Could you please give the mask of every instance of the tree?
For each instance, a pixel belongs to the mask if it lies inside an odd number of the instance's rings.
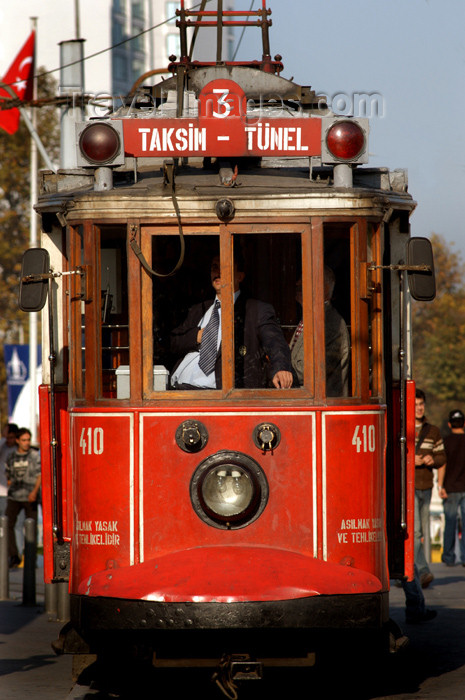
[[[428,414],[434,423],[441,424],[450,409],[462,405],[465,400],[465,287],[465,266],[459,254],[454,251],[441,236],[433,234],[431,238],[434,254],[437,291],[436,299],[432,303],[412,302],[413,362],[413,376],[418,387],[422,388],[427,396]]]
[[[30,137],[28,129],[21,119],[18,131],[12,136],[0,129],[0,297],[0,411],[3,417],[7,415],[6,374],[3,358],[3,343],[8,342],[18,342],[20,328],[28,329],[28,317],[18,309],[18,293],[22,254],[28,246],[30,232]],[[59,112],[53,104],[37,110],[37,130],[51,159],[56,161],[59,153]],[[53,97],[57,91],[56,81],[47,74],[38,79],[38,99]],[[39,69],[39,73],[43,73],[44,69]]]

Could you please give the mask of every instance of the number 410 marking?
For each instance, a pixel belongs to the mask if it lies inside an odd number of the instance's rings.
[[[89,454],[101,455],[104,450],[104,433],[103,428],[99,427],[94,428],[88,427],[90,428],[83,428],[81,434],[79,444],[82,450],[82,455]]]
[[[357,448],[357,452],[375,452],[375,425],[365,426],[356,425],[352,440],[352,444]]]

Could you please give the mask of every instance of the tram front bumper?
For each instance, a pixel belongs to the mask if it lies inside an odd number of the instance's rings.
[[[378,593],[382,591],[381,581],[371,573],[350,566],[330,563],[297,553],[279,549],[248,546],[207,546],[176,552],[129,567],[113,568],[93,574],[80,584],[78,593],[85,596],[118,598],[166,603],[231,603],[275,601],[284,601],[328,595],[349,595]]]

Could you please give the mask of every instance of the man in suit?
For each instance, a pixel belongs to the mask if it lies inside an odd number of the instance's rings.
[[[290,351],[271,305],[248,297],[240,291],[240,284],[245,276],[241,260],[237,258],[234,264],[234,327],[235,349],[235,388],[267,388],[269,377],[274,388],[291,388],[293,379]],[[211,282],[216,295],[215,301],[203,302],[192,307],[189,311],[186,320],[171,333],[171,351],[182,358],[173,371],[171,379],[171,386],[176,389],[210,389],[221,388],[221,273],[219,257],[214,257],[211,266]],[[202,357],[207,351],[207,344],[215,346],[214,357],[210,364]],[[216,314],[220,318],[216,322],[217,336],[212,340],[211,329]]]

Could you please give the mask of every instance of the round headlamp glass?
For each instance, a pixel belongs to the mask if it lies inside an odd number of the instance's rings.
[[[256,461],[247,455],[233,451],[221,451],[209,457],[199,464],[193,475],[190,488],[192,504],[196,513],[203,521],[212,526],[224,529],[235,529],[243,527],[249,524],[259,517],[266,505],[268,498],[268,485],[264,472]]]
[[[208,472],[203,481],[202,488],[202,494],[205,505],[217,515],[226,517],[235,516],[243,512],[249,507],[254,495],[254,486],[252,480],[245,470],[237,466],[225,465],[217,469],[213,469]]]

